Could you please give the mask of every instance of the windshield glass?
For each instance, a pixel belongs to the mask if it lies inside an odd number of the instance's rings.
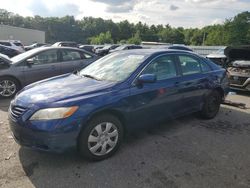
[[[141,55],[135,54],[129,55],[126,53],[119,53],[115,54],[111,54],[107,56],[96,61],[85,68],[85,69],[81,70],[79,74],[82,76],[87,75],[88,77],[91,76],[99,80],[104,80],[118,82],[123,81],[130,76],[130,74],[148,57],[145,55]]]
[[[13,57],[14,58],[11,58],[12,63],[15,63],[20,61],[26,58],[27,58],[40,50],[41,49],[35,48],[37,49],[28,50],[30,51],[25,52]]]

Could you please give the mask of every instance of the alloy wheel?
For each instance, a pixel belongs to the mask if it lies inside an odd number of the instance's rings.
[[[1,80],[0,83],[0,95],[4,97],[9,97],[13,95],[14,94],[15,94],[17,87],[16,89],[16,84],[11,80]]]

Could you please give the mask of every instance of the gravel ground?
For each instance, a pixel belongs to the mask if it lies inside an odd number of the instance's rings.
[[[28,149],[22,148],[15,143],[12,137],[8,126],[7,115],[9,100],[0,100],[0,187],[23,187],[27,188],[32,187],[36,187],[40,188],[45,187],[82,187],[86,188],[91,187],[109,188],[126,187],[189,187],[193,188],[212,187],[250,187],[250,95],[242,94],[240,95],[231,95],[227,98],[233,101],[242,102],[247,104],[248,109],[241,109],[234,107],[222,105],[218,116],[214,119],[208,121],[199,119],[193,115],[180,118],[176,120],[157,125],[152,128],[130,133],[125,139],[124,143],[118,153],[111,158],[100,162],[89,162],[82,159],[78,156],[76,152],[71,152],[63,154],[54,154],[32,151]]]

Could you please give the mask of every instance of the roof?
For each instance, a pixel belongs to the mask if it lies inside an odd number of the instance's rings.
[[[119,51],[119,53],[125,53],[131,55],[139,55],[137,54],[146,55],[160,54],[164,53],[181,53],[179,52],[183,53],[192,54],[198,55],[190,51],[179,50],[173,49],[160,49],[156,48],[158,49],[141,49],[125,50]]]

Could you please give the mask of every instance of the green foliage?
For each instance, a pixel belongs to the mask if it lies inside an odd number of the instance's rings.
[[[111,32],[107,31],[109,32],[104,33],[100,33],[98,36],[92,37],[90,39],[90,43],[93,44],[109,44],[113,43],[113,38],[112,40]]]
[[[129,39],[128,40],[129,45],[130,44],[134,44],[139,45],[141,42],[142,41],[140,36],[140,32],[138,31],[137,31],[134,36]]]
[[[29,17],[24,17],[7,11],[3,9],[0,9],[0,24],[9,25],[33,29],[42,30],[46,32],[46,42],[51,43],[64,40],[75,41],[81,43],[91,43],[95,44],[114,43],[129,43],[138,44],[142,41],[150,41],[180,44],[195,45],[235,45],[250,44],[250,11],[243,12],[235,16],[234,18],[226,20],[223,24],[207,26],[200,29],[196,28],[191,28],[185,29],[181,27],[177,28],[174,28],[169,25],[153,25],[149,26],[144,23],[140,22],[136,24],[130,23],[127,20],[115,23],[111,20],[105,20],[101,18],[85,17],[80,20],[75,20],[74,16],[67,16],[59,18],[57,17],[43,17],[39,16]]]

